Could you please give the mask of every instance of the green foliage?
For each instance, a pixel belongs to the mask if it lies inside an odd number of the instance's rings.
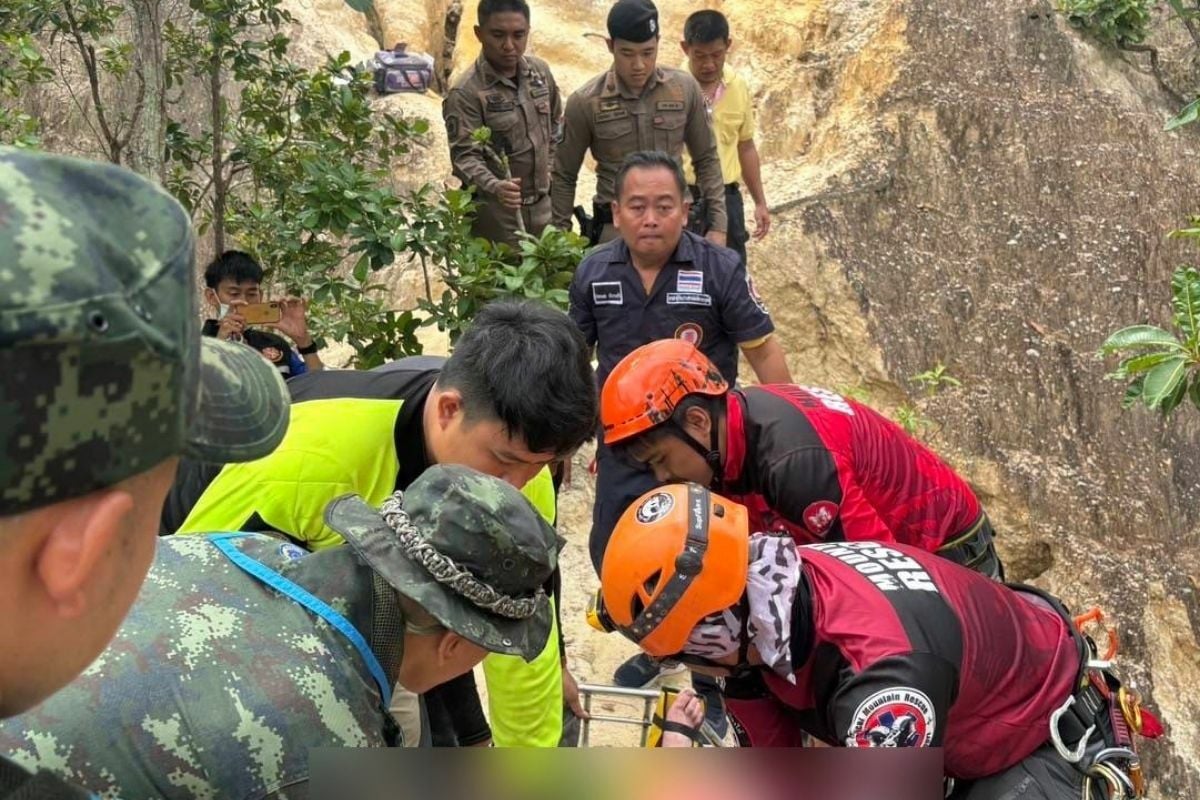
[[[947,367],[939,361],[930,369],[912,376],[909,381],[917,383],[923,388],[927,396],[932,396],[942,389],[948,387],[961,387],[961,382],[947,372]]]
[[[517,251],[470,237],[474,201],[468,191],[437,192],[427,186],[407,196],[394,191],[390,166],[429,130],[426,121],[405,119],[370,106],[371,76],[356,73],[346,52],[312,72],[291,62],[286,28],[294,22],[279,0],[187,0],[162,24],[162,75],[166,95],[143,100],[165,110],[165,186],[192,212],[201,235],[211,234],[216,248],[237,247],[253,254],[266,269],[269,282],[310,300],[310,327],[315,336],[351,344],[357,366],[367,367],[421,350],[415,333],[422,324],[436,324],[454,339],[483,304],[503,295],[535,298],[565,309],[570,278],[584,251],[584,241],[574,234],[550,231],[538,238],[526,236]],[[119,163],[133,121],[109,92],[123,84],[145,85],[121,0],[9,0],[0,9],[0,140],[36,143],[36,121],[13,110],[11,100],[53,76],[36,46],[38,33],[61,37],[78,55],[90,79],[93,114],[103,132],[95,131],[110,160]],[[425,273],[427,296],[418,309],[392,309],[377,274],[404,253]],[[431,271],[446,285],[439,301],[433,298]],[[356,11],[370,11],[370,0],[346,0]]]
[[[1143,42],[1147,37],[1151,11],[1149,0],[1059,0],[1059,8],[1072,24],[1102,42],[1120,47]]]
[[[848,385],[839,386],[835,388],[836,392],[844,397],[849,398],[863,404],[870,405],[870,393],[866,387],[860,383],[852,386]]]
[[[35,147],[39,142],[39,126],[36,119],[15,107],[27,89],[50,79],[52,74],[31,35],[3,24],[0,28],[0,144],[8,144],[23,147]]]
[[[408,249],[423,254],[422,258],[435,264],[445,288],[438,300],[423,299],[419,306],[427,316],[427,322],[448,333],[452,345],[482,306],[498,298],[513,297],[537,300],[565,310],[568,304],[568,289],[573,273],[586,251],[587,241],[573,232],[548,228],[538,237],[522,232],[519,250],[470,236],[472,203],[470,191],[452,190],[446,193],[445,202],[434,207],[433,220],[434,229],[410,240]]]
[[[1192,267],[1178,267],[1171,281],[1173,331],[1150,325],[1139,325],[1123,328],[1110,335],[1100,349],[1101,355],[1125,354],[1110,378],[1129,382],[1121,405],[1127,409],[1140,400],[1149,409],[1158,410],[1165,418],[1190,396],[1195,407],[1200,408],[1200,271]],[[1186,230],[1175,234],[1195,236]]]
[[[898,407],[895,412],[895,420],[905,432],[914,437],[921,437],[928,432],[930,425],[928,419],[924,417],[916,407],[906,403]]]

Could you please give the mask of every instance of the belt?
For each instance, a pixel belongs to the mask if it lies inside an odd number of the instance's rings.
[[[989,531],[986,514],[981,512],[976,521],[965,531],[947,542],[937,549],[936,554],[954,562],[966,566],[973,566],[987,555],[992,542],[992,537]]]
[[[725,183],[723,188],[728,192],[738,191],[740,186],[739,182]],[[689,189],[694,196],[698,197],[702,195],[701,188],[697,185],[693,184],[688,186]]]

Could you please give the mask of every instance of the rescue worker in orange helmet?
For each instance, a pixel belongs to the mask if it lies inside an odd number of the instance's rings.
[[[799,746],[803,732],[835,747],[941,747],[954,800],[988,800],[1016,795],[1033,800],[1067,800],[1135,796],[1101,791],[1136,786],[1142,777],[1125,712],[1113,703],[1123,690],[1114,675],[1092,662],[1095,646],[1078,632],[1061,602],[1030,587],[1007,586],[919,548],[894,543],[850,542],[800,546],[785,532],[751,533],[746,509],[694,483],[666,485],[644,495],[620,518],[607,549],[601,577],[601,619],[655,658],[685,662],[694,670],[725,678],[728,709],[743,746]],[[1144,726],[1152,715],[1139,709]]]
[[[1003,576],[990,524],[970,486],[930,450],[874,410],[828,390],[784,384],[731,389],[713,363],[693,345],[683,340],[661,340],[637,348],[616,366],[603,386],[600,404],[605,443],[627,459],[649,467],[659,481],[689,480],[712,486],[748,507],[752,530],[789,532],[799,544],[845,540],[895,542],[930,551],[995,578]]]

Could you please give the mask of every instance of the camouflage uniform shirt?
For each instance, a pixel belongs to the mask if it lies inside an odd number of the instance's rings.
[[[555,151],[555,162],[552,174],[552,225],[569,230],[580,167],[589,148],[596,161],[597,188],[593,203],[605,207],[615,199],[615,178],[625,157],[636,151],[662,151],[680,161],[685,149],[691,156],[700,189],[709,209],[709,229],[724,232],[727,227],[722,176],[716,138],[710,125],[702,90],[690,74],[681,70],[658,68],[638,94],[627,89],[612,70],[599,75],[575,91],[567,100],[563,121],[563,136]]]
[[[125,800],[225,798],[307,798],[308,748],[326,746],[385,746],[387,741],[381,695],[362,656],[344,636],[306,609],[238,568],[204,536],[161,539],[152,569],[134,607],[109,647],[78,679],[27,714],[0,723],[0,750],[28,769],[43,768],[104,797]],[[401,636],[390,637],[393,647],[382,647],[370,634],[385,612],[396,632],[397,604],[382,610],[377,575],[347,546],[312,554],[265,535],[248,534],[231,540],[242,551],[323,599],[362,632],[393,681],[400,659]]]

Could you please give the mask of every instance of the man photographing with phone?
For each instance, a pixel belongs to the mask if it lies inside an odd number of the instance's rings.
[[[278,369],[285,379],[307,372],[324,369],[317,346],[309,333],[306,315],[306,302],[299,298],[290,297],[274,302],[264,302],[261,286],[263,275],[262,267],[249,255],[241,251],[229,250],[214,259],[205,270],[205,298],[217,315],[205,321],[201,334],[224,340],[242,342],[257,350]],[[271,327],[290,338],[294,347],[284,338],[255,326]]]

